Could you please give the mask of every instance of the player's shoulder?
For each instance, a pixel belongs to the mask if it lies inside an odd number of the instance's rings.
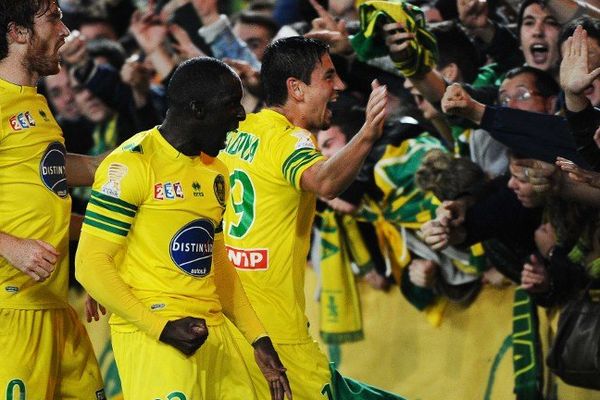
[[[108,164],[121,163],[127,165],[129,169],[132,168],[142,168],[149,163],[150,157],[153,149],[156,145],[152,139],[152,130],[148,130],[139,133],[133,136],[124,142],[118,147],[113,150],[104,160],[101,165],[106,167]]]

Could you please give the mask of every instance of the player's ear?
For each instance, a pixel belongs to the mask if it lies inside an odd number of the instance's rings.
[[[11,21],[8,26],[8,34],[11,41],[16,43],[23,44],[28,43],[30,31],[24,27],[17,24]]]
[[[291,77],[287,79],[286,84],[288,93],[288,97],[293,99],[298,102],[304,100],[304,85],[302,81],[296,78]]]
[[[206,117],[206,110],[203,106],[201,102],[196,100],[194,100],[190,102],[190,107],[195,117],[200,120],[204,120]]]

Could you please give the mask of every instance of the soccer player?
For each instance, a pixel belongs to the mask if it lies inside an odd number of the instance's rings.
[[[104,399],[103,382],[90,341],[77,315],[67,302],[69,257],[68,248],[71,200],[67,192],[67,177],[69,184],[92,184],[94,169],[93,158],[66,154],[62,133],[43,96],[37,94],[36,85],[41,77],[58,73],[60,68],[58,52],[69,32],[61,20],[61,12],[54,0],[3,0],[0,4],[0,261],[0,360],[4,360],[0,372],[0,396],[10,399]]]
[[[236,129],[246,114],[241,104],[242,92],[241,81],[232,69],[217,59],[204,57],[187,60],[176,69],[167,89],[169,109],[162,125],[134,136],[109,155],[99,167],[86,213],[76,259],[76,276],[90,294],[114,313],[110,320],[114,353],[122,383],[124,397],[128,399],[233,400],[256,398],[254,387],[224,314],[235,324],[253,346],[256,362],[269,383],[270,398],[280,400],[291,395],[285,371],[266,332],[249,302],[233,266],[227,258],[221,225],[229,194],[228,173],[222,162],[214,158],[224,146],[227,132]],[[124,258],[117,264],[114,259],[119,255]]]
[[[312,132],[329,128],[332,113],[326,106],[345,88],[335,70],[326,45],[318,41],[301,37],[291,37],[276,41],[267,48],[262,64],[261,75],[268,107],[256,114],[249,114],[237,131],[230,133],[226,147],[219,156],[230,170],[232,205],[226,209],[224,229],[229,256],[236,267],[252,305],[265,325],[287,370],[295,399],[318,399],[330,378],[327,359],[308,332],[308,322],[305,313],[304,279],[311,227],[315,210],[316,195],[329,199],[335,198],[354,178],[373,144],[381,135],[387,101],[386,87],[374,82],[366,113],[366,121],[358,134],[333,157],[326,159],[316,148]],[[259,385],[262,396],[269,389]],[[252,357],[246,345],[245,357]],[[259,372],[254,368],[253,377]]]

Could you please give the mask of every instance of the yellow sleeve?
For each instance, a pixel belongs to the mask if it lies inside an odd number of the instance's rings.
[[[114,259],[115,255],[122,249],[122,245],[99,237],[84,231],[82,231],[76,255],[76,277],[92,297],[112,312],[117,314],[153,338],[158,340],[168,320],[151,311],[140,301],[135,296],[119,274]]]
[[[116,150],[103,160],[96,172],[91,194],[87,207],[82,227],[82,231],[115,243],[121,244],[125,242],[138,210],[147,195],[147,177],[146,166],[137,153],[122,152]]]
[[[222,306],[223,312],[237,327],[251,344],[260,337],[266,336],[266,330],[256,314],[243,288],[240,278],[228,258],[224,243],[223,234],[215,235],[215,240],[213,248],[213,254],[215,277],[215,283]]]
[[[276,160],[277,165],[281,165],[281,170],[286,180],[294,187],[298,190],[301,190],[300,180],[303,172],[319,161],[324,161],[325,157],[317,149],[314,137],[310,132],[303,130],[298,130],[283,136],[277,146],[278,150],[274,155],[280,158]]]

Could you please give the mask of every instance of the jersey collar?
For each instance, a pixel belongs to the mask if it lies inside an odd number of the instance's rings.
[[[24,94],[37,94],[37,87],[35,86],[23,86],[12,83],[0,78],[0,88],[13,93]]]

